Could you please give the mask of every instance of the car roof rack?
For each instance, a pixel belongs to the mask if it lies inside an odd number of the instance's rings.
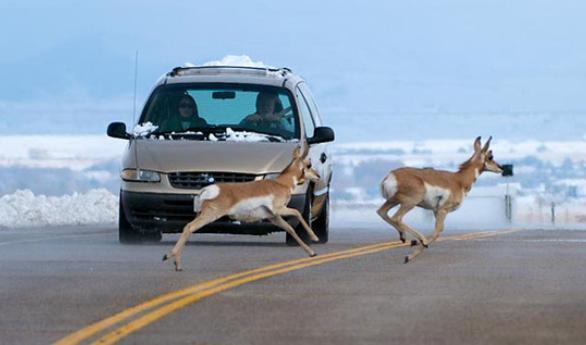
[[[174,68],[166,74],[170,77],[174,77],[184,73],[181,72],[197,71],[200,70],[225,69],[241,69],[255,71],[264,71],[265,73],[272,72],[281,72],[281,76],[285,77],[288,73],[292,73],[292,70],[286,67],[277,68],[271,67],[261,67],[239,66],[218,65],[216,66],[179,66]]]

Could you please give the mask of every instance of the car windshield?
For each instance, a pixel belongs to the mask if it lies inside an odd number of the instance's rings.
[[[244,131],[265,134],[273,137],[277,136],[285,140],[299,138],[299,130],[298,117],[289,91],[283,88],[259,85],[243,84],[179,84],[159,87],[151,96],[140,119],[139,124],[149,123],[157,127],[156,133],[173,133],[200,132],[204,134],[212,133],[216,134],[220,131]]]

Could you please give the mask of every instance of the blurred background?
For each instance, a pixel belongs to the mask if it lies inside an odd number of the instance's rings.
[[[374,210],[380,202],[379,183],[389,170],[405,165],[453,170],[471,154],[473,138],[493,136],[493,148],[497,162],[514,164],[515,176],[508,178],[484,174],[461,209],[446,224],[453,227],[523,226],[581,228],[586,225],[586,105],[583,98],[586,87],[585,3],[581,1],[517,0],[370,2],[298,1],[291,3],[252,0],[247,2],[141,1],[82,3],[74,1],[32,1],[0,2],[0,146],[0,227],[116,221],[119,159],[126,142],[105,137],[106,126],[113,121],[124,121],[130,127],[156,79],[174,67],[186,63],[200,64],[232,55],[244,55],[272,66],[287,66],[307,79],[327,124],[335,129],[337,137],[333,150],[336,161],[333,196],[334,222],[354,220],[356,209],[378,223]],[[411,220],[428,226],[432,217],[424,212],[414,213]],[[136,112],[133,106],[136,80]],[[72,213],[73,205],[85,205]],[[81,217],[83,208],[90,213]]]

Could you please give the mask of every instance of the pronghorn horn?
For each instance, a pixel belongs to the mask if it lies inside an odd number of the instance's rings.
[[[488,149],[492,138],[492,136],[490,136],[488,140],[485,144],[482,150],[482,152],[485,152],[483,153],[487,152]]]

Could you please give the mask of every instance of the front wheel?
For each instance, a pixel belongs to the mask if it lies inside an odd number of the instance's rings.
[[[323,244],[328,243],[329,237],[329,192],[325,198],[324,203],[317,219],[313,223],[312,228],[320,240],[316,243]]]

